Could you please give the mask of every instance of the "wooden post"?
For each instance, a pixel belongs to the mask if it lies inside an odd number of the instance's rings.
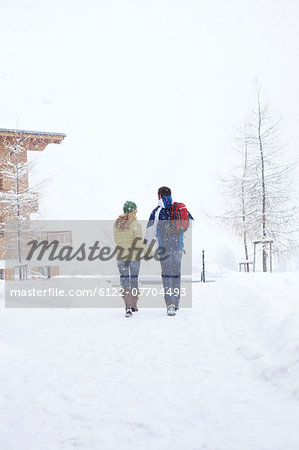
[[[255,272],[256,264],[256,242],[254,242],[254,251],[253,266],[253,272]]]
[[[262,266],[263,272],[267,272],[269,268],[270,273],[271,271],[272,273],[272,264],[273,260],[272,258],[273,246],[273,242],[272,240],[268,240],[262,239],[263,240],[258,240],[253,242],[254,246],[254,254],[253,269],[254,273],[256,269],[256,248],[258,244],[261,244],[262,250]],[[267,261],[267,260],[269,257],[269,265]]]
[[[272,274],[272,241],[270,241],[270,251],[269,249],[270,255],[270,271]]]

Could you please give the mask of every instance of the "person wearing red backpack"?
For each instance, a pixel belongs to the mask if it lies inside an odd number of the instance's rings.
[[[147,226],[145,238],[145,242],[150,243],[153,239],[157,239],[159,247],[164,256],[160,259],[161,267],[161,273],[164,291],[164,297],[167,308],[167,315],[174,316],[179,308],[181,279],[181,262],[184,243],[184,231],[186,231],[192,218],[186,207],[183,203],[177,203],[172,201],[171,192],[170,188],[164,186],[158,189],[158,205],[151,213]]]

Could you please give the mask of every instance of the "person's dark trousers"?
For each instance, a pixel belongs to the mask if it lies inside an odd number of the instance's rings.
[[[179,306],[180,296],[181,274],[181,268],[182,250],[178,250],[174,251],[171,251],[166,254],[168,256],[165,260],[160,260],[162,272],[162,279],[164,290],[164,298],[167,306],[172,303],[178,308]]]
[[[140,268],[140,261],[118,261],[117,263],[120,276],[121,287],[123,288],[128,287],[132,289],[136,289],[136,293],[138,290],[138,279]]]

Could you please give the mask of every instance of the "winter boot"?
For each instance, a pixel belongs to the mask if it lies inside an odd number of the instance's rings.
[[[125,304],[126,313],[125,316],[128,317],[132,316],[132,310],[131,312],[132,304],[132,295],[131,290],[129,287],[125,287],[123,292],[123,296]]]
[[[173,303],[169,303],[171,304],[168,304],[167,309],[167,315],[170,316],[174,316],[176,315],[175,306]]]
[[[138,298],[138,294],[133,294],[132,292],[131,297],[131,308],[133,312],[134,312],[138,311],[137,302]]]

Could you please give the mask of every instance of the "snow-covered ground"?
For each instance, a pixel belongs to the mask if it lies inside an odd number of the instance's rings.
[[[0,448],[4,450],[58,450],[62,449],[103,450],[117,449],[200,450],[299,450],[299,274],[246,274],[228,273],[214,283],[194,284],[192,309],[180,310],[176,317],[166,317],[164,309],[141,310],[128,320],[123,317],[123,311],[115,309],[81,310],[4,309],[3,300],[0,315],[0,355],[1,359],[0,382],[1,391],[0,410]]]

